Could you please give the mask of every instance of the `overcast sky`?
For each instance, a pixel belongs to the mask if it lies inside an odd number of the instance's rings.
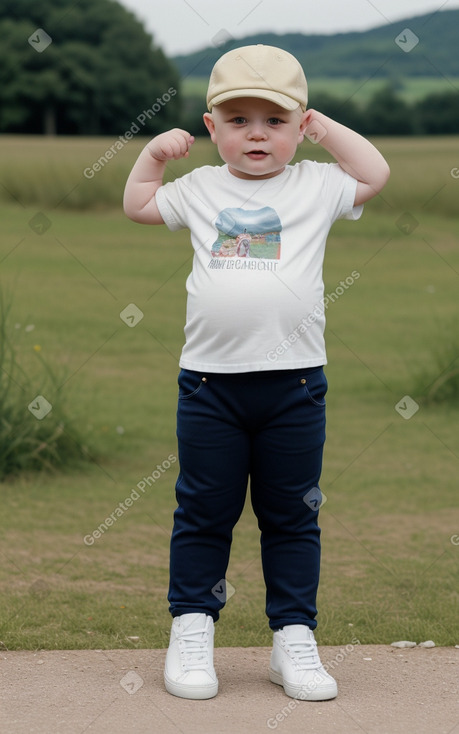
[[[200,49],[211,44],[219,45],[219,34],[222,30],[237,39],[253,33],[268,31],[273,32],[333,33],[367,29],[426,13],[449,9],[459,8],[459,0],[223,0],[140,0],[120,0],[121,4],[135,13],[167,55],[176,55]]]

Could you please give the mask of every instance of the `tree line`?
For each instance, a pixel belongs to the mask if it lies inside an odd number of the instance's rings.
[[[358,103],[352,99],[344,100],[324,92],[314,94],[310,101],[310,106],[364,135],[378,135],[391,136],[459,134],[459,91],[451,91],[431,93],[419,100],[409,103],[398,94],[393,83],[389,83],[371,97],[366,104]],[[205,100],[199,96],[184,99],[181,126],[197,135],[207,135],[206,129],[202,122],[202,114],[205,108]]]
[[[122,135],[134,126],[145,135],[155,135],[172,127],[182,127],[197,135],[208,135],[201,118],[206,108],[203,96],[184,96],[181,90],[180,72],[174,62],[167,57],[138,19],[115,0],[43,0],[35,4],[27,0],[0,0],[0,133],[90,135]],[[408,103],[397,92],[396,85],[388,84],[363,106],[352,99],[343,100],[324,93],[314,95],[310,105],[365,135],[459,134],[459,91],[430,94],[420,101]]]

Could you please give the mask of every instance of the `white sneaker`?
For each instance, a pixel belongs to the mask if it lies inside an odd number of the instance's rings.
[[[303,700],[318,701],[331,699],[336,697],[338,692],[336,681],[326,672],[321,663],[313,631],[305,625],[287,625],[282,629],[274,632],[270,671],[270,681],[283,686],[286,694],[291,697]]]
[[[191,699],[207,699],[216,696],[218,692],[218,682],[213,663],[214,622],[212,617],[203,613],[190,613],[177,616],[173,619],[169,646],[166,657],[164,676],[165,685],[168,692],[176,696]]]

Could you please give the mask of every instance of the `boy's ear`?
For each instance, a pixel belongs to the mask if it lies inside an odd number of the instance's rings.
[[[214,144],[218,141],[216,139],[215,126],[212,114],[208,112],[206,112],[203,116],[203,120],[206,127],[210,134],[211,139]]]
[[[307,127],[309,123],[309,116],[308,112],[307,112],[302,113],[302,114],[299,131],[299,143],[300,141],[301,143],[305,136],[305,132]]]

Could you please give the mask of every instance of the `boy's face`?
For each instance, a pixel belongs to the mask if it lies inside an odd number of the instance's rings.
[[[204,113],[204,121],[213,141],[217,145],[220,156],[228,165],[230,172],[237,177],[245,179],[264,179],[273,177],[281,173],[294,156],[298,145],[303,140],[307,113],[303,113],[299,106],[297,110],[289,111],[267,100],[255,98],[237,98],[213,107],[212,113]]]

